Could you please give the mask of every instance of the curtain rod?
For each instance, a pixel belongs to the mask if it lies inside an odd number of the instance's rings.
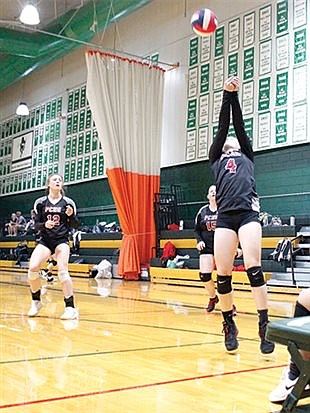
[[[49,32],[36,28],[27,26],[27,30],[44,34],[50,36],[73,42],[92,48],[98,49],[103,52],[115,53],[119,53],[119,54],[149,62],[150,59],[118,50],[116,49],[106,48],[97,44],[77,39],[72,38],[58,34]],[[26,26],[22,24],[16,21],[2,20],[0,18],[0,24],[7,24],[23,28]],[[171,67],[167,70],[172,70],[180,66],[180,62],[174,63],[170,63],[159,61],[155,62],[165,66]]]

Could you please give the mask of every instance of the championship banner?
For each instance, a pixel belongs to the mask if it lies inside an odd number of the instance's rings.
[[[13,172],[19,170],[25,169],[31,167],[32,158],[33,142],[33,131],[27,133],[13,138],[12,147],[12,164],[11,171]]]

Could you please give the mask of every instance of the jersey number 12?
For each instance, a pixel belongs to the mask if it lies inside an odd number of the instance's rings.
[[[47,220],[52,221],[54,222],[54,226],[59,226],[60,222],[60,216],[58,214],[50,215],[51,214],[47,215]]]

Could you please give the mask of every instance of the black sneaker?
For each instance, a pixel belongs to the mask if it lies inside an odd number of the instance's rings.
[[[235,305],[233,304],[232,308],[233,314],[233,316],[237,316],[237,310]]]
[[[219,300],[218,296],[213,297],[215,298],[210,298],[209,300],[208,307],[207,305],[206,310],[208,313],[213,311],[215,307],[215,306],[219,301]]]
[[[54,278],[51,272],[49,272],[46,274],[46,278],[47,282],[53,282],[54,280]]]
[[[46,280],[47,278],[48,272],[45,270],[41,270],[41,271],[40,275],[42,279]]]
[[[225,346],[227,351],[230,352],[237,350],[237,349],[239,345],[237,338],[238,332],[238,330],[235,323],[234,322],[230,323],[228,323],[224,321],[223,324],[223,331],[225,335]]]
[[[267,326],[268,322],[262,323],[264,324],[259,323],[259,336],[261,340],[260,347],[261,353],[264,354],[270,354],[274,351],[275,345],[274,343],[269,341],[265,338]]]

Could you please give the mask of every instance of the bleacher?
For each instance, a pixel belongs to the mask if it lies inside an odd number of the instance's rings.
[[[194,235],[192,221],[184,221],[185,229],[178,231],[161,230],[158,234],[157,250],[156,257],[151,259],[150,266],[150,280],[155,283],[166,283],[178,285],[189,285],[202,287],[199,275],[199,254],[196,248],[196,241]],[[93,266],[105,258],[113,265],[113,276],[117,276],[118,255],[122,237],[122,232],[103,232],[101,233],[81,233],[81,238],[78,249],[73,248],[73,243],[70,244],[72,252],[70,256],[69,271],[74,276],[89,277]],[[278,241],[285,237],[292,238],[296,237],[296,226],[282,225],[280,226],[268,226],[263,228],[262,251],[262,265],[266,281],[273,285],[277,285],[277,278],[286,277],[291,263],[281,263],[268,259],[269,255],[273,252],[277,245]],[[27,263],[23,263],[22,268],[16,265],[16,259],[12,254],[19,243],[26,243],[30,254],[36,245],[35,236],[26,236],[19,237],[0,237],[0,269],[10,271],[14,268],[14,271],[26,271]],[[177,249],[177,254],[181,256],[189,255],[190,258],[186,260],[186,268],[180,269],[163,268],[160,258],[165,244],[168,240],[172,241]],[[158,207],[160,214],[157,214],[157,224],[167,227],[167,222],[175,221],[177,217],[175,213],[176,204],[173,200],[173,195],[167,194],[160,197],[160,203]],[[248,286],[248,279],[245,271],[233,271],[233,283],[242,286]],[[242,265],[243,261],[242,257],[234,262],[235,267]],[[161,220],[165,217],[165,222],[158,222],[159,215]],[[212,278],[217,279],[215,271]]]
[[[150,273],[151,282],[181,285],[202,286],[199,276],[199,254],[196,248],[197,243],[195,238],[193,229],[187,229],[180,231],[167,231],[165,230],[160,232],[160,250],[157,258],[151,258]],[[278,227],[267,227],[263,228],[262,248],[262,265],[266,281],[270,280],[275,273],[286,273],[286,268],[291,264],[278,262],[268,259],[269,255],[274,251],[279,241],[285,237],[295,237],[296,233],[295,227],[289,226],[280,226]],[[185,260],[185,268],[179,269],[163,268],[160,259],[164,246],[167,241],[171,241],[176,246],[178,255],[183,256],[188,255],[191,257]],[[233,271],[233,284],[241,286],[248,286],[249,284],[246,272],[242,271]],[[238,267],[244,263],[242,257],[234,261],[234,267]],[[214,271],[212,276],[216,281],[216,272]]]
[[[194,226],[193,218],[199,207],[203,206],[205,202],[197,203],[192,203],[185,202],[184,190],[178,185],[171,185],[170,189],[165,187],[155,198],[155,216],[157,232],[157,251],[156,258],[151,258],[150,269],[151,282],[180,285],[203,286],[199,277],[199,254],[196,248],[196,241],[193,230]],[[291,240],[296,238],[296,232],[300,227],[309,221],[309,217],[299,216],[295,216],[295,225],[290,225],[291,221],[289,216],[285,217],[273,217],[267,213],[268,223],[263,227],[262,250],[262,266],[267,284],[275,286],[286,284],[295,287],[297,286],[296,280],[292,275],[289,268],[293,266],[293,260],[287,261],[283,260],[279,262],[269,258],[270,254],[275,250],[279,241],[287,238]],[[160,258],[165,244],[169,239],[177,249],[177,254],[181,256],[190,255],[189,259],[185,260],[184,268],[180,269],[170,268],[163,268]],[[237,271],[233,270],[233,283],[249,288],[249,283],[247,275],[245,271]],[[167,231],[168,226],[172,224],[177,224],[182,221],[184,229],[179,231]],[[234,267],[240,267],[243,263],[243,257],[234,261]],[[279,278],[285,278],[284,282],[278,283]],[[212,276],[216,280],[216,272],[214,271]],[[272,223],[271,218],[275,220]]]
[[[70,273],[72,276],[89,277],[92,267],[100,262],[101,260],[106,259],[110,261],[114,268],[117,266],[118,258],[118,253],[123,235],[119,232],[94,234],[93,233],[81,234],[81,238],[78,250],[73,249],[73,242],[70,240],[70,245],[72,252],[70,255],[69,268]],[[22,262],[22,265],[16,265],[16,259],[14,256],[14,249],[21,243],[26,244],[30,255],[36,244],[34,236],[18,236],[16,237],[0,237],[0,250],[1,254],[0,265],[0,269],[4,271],[20,271],[25,272],[28,267],[28,262]],[[52,271],[57,272],[57,266]]]

